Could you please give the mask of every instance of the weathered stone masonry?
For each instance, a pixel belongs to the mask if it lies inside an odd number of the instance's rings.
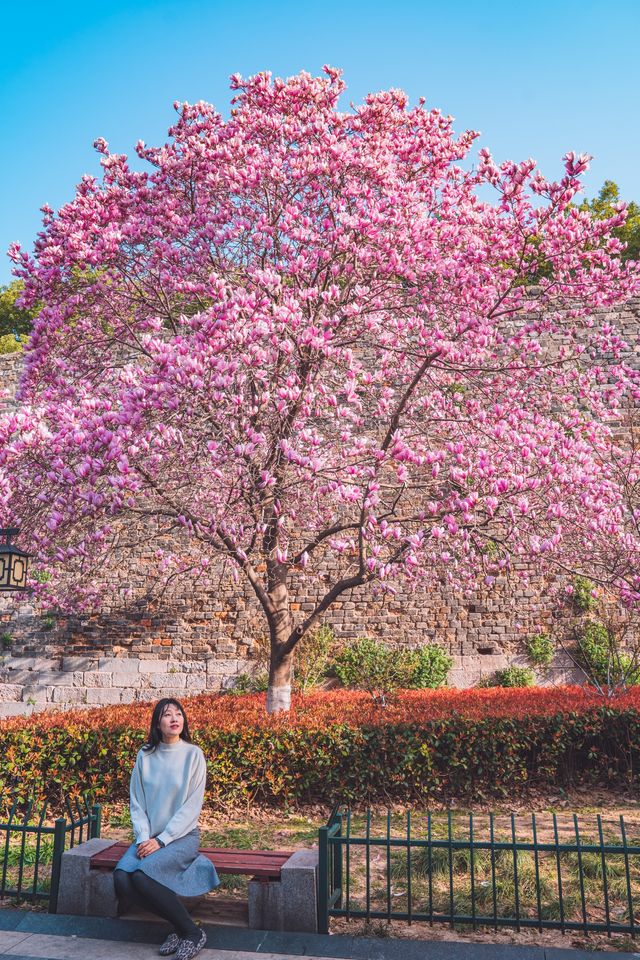
[[[0,715],[27,712],[47,706],[107,704],[152,699],[167,693],[182,695],[221,688],[248,667],[255,639],[265,634],[265,624],[250,586],[234,583],[219,571],[212,579],[147,608],[119,607],[115,601],[99,615],[48,618],[28,605],[0,598]],[[459,596],[450,592],[400,588],[396,598],[378,598],[365,588],[342,596],[325,618],[338,636],[347,639],[366,634],[403,644],[438,642],[450,652],[456,661],[450,682],[464,687],[510,662],[524,662],[521,652],[522,638],[549,626],[568,613],[558,605],[555,579],[540,576],[525,586],[516,577],[496,584],[490,593],[481,591]],[[0,356],[0,387],[8,392],[3,405],[13,405],[20,366],[20,354]],[[640,316],[640,301],[633,301],[608,315],[631,342],[637,338]],[[153,550],[141,549],[131,562],[138,582],[154,574]],[[571,676],[570,665],[558,659],[550,678],[556,681]],[[314,609],[314,589],[296,599],[301,611]]]

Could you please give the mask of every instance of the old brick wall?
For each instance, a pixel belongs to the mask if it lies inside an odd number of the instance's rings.
[[[20,351],[8,354],[0,354],[0,414],[8,411],[16,406],[16,402],[15,397],[22,364],[22,354]]]
[[[255,641],[267,631],[250,586],[235,583],[219,568],[207,580],[147,604],[123,606],[113,597],[99,615],[50,617],[26,604],[0,598],[0,715],[39,708],[48,704],[115,703],[153,697],[165,692],[186,693],[220,688],[248,666]],[[464,687],[510,662],[523,662],[522,639],[571,613],[558,597],[558,583],[553,577],[534,577],[526,586],[516,575],[499,580],[490,591],[482,589],[462,595],[445,590],[409,589],[399,584],[397,596],[380,598],[365,588],[342,596],[324,619],[344,640],[365,634],[402,644],[414,645],[429,641],[441,643],[455,658],[452,683]],[[0,356],[0,385],[10,396],[0,402],[6,409],[15,393],[20,367],[20,354]],[[636,340],[640,317],[640,300],[607,315],[631,341]],[[153,550],[142,547],[130,565],[139,583],[154,575]],[[296,599],[301,611],[312,609],[325,584],[312,584]],[[569,663],[558,658],[548,679],[555,681],[573,676]]]

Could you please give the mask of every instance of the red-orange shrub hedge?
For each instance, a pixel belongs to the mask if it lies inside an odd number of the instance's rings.
[[[184,701],[194,739],[203,748],[209,764],[208,801],[212,806],[252,802],[282,805],[335,800],[412,802],[435,798],[461,797],[469,800],[506,796],[531,784],[555,788],[575,782],[629,783],[640,765],[640,688],[610,700],[578,687],[561,688],[407,691],[385,709],[376,706],[367,694],[343,691],[295,697],[290,714],[270,717],[265,714],[264,694],[239,697],[202,695]],[[126,799],[130,768],[147,730],[151,709],[149,703],[15,718],[4,721],[0,735],[0,785],[5,795],[14,786],[55,800],[63,790],[72,794],[88,790],[99,800]]]

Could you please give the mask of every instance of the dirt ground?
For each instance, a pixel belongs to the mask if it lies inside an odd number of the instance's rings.
[[[334,919],[331,924],[331,932],[335,934],[356,935],[385,938],[389,937],[428,941],[439,941],[477,943],[488,943],[565,949],[572,948],[588,951],[621,952],[640,952],[640,938],[592,935],[586,936],[550,930],[539,931],[493,930],[464,931],[452,929],[447,925],[435,925],[431,927],[425,923],[408,924],[396,921],[373,921],[369,923],[351,920]]]

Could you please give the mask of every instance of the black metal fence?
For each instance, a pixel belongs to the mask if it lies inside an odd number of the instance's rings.
[[[48,901],[49,913],[56,913],[62,856],[66,848],[82,842],[87,839],[100,836],[101,824],[101,807],[97,804],[90,806],[87,797],[73,801],[65,800],[66,816],[47,821],[48,804],[44,805],[38,814],[32,802],[22,804],[16,800],[10,807],[6,822],[0,822],[0,898],[10,897],[34,903]]]
[[[551,929],[628,934],[635,937],[640,927],[640,836],[631,836],[622,816],[613,822],[596,815],[584,824],[575,814],[516,816],[434,814],[373,816],[369,809],[364,816],[353,815],[350,809],[337,807],[319,834],[319,930],[328,933],[330,917],[415,921],[456,925]]]

